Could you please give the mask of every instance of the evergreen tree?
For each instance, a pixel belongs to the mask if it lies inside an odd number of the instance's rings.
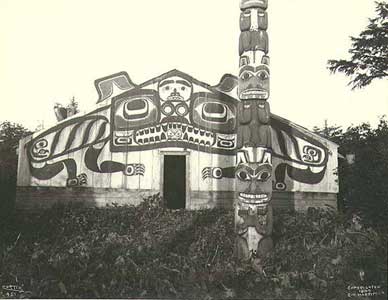
[[[67,117],[77,114],[79,112],[78,101],[76,101],[74,96],[73,96],[70,101],[66,108],[67,112]]]
[[[388,77],[388,3],[380,1],[376,3],[376,11],[377,15],[375,18],[369,19],[369,24],[366,29],[362,31],[358,37],[351,37],[352,45],[349,51],[351,55],[351,59],[349,60],[342,59],[338,60],[328,60],[328,68],[332,73],[341,72],[352,78],[348,85],[352,85],[352,89],[358,88],[362,88],[368,85],[375,79],[380,79]]]
[[[325,126],[324,128],[314,127],[315,132],[339,144],[338,152],[344,155],[351,153],[355,155],[355,160],[353,164],[349,164],[343,159],[339,160],[338,172],[339,180],[339,193],[338,197],[340,210],[355,211],[364,217],[365,221],[375,224],[387,223],[388,219],[388,149],[387,145],[388,137],[388,121],[384,115],[380,119],[377,128],[372,128],[369,123],[365,123],[355,126],[351,126],[344,130],[339,127],[333,126]]]
[[[12,123],[8,121],[0,122],[0,212],[6,213],[12,205],[16,184],[16,177],[18,160],[17,147],[20,139],[32,133],[32,132],[27,129],[20,124]]]

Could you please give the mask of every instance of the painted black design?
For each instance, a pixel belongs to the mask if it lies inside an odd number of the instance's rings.
[[[181,72],[174,70],[125,93],[112,98],[112,108],[111,112],[112,130],[111,151],[116,152],[138,151],[166,147],[181,147],[201,151],[229,155],[233,155],[236,147],[236,109],[238,101],[210,86],[200,82]]]
[[[119,162],[109,161],[105,161],[101,162],[101,164],[98,163],[98,159],[106,144],[104,143],[105,144],[94,145],[96,146],[91,146],[86,150],[84,159],[85,165],[88,169],[94,172],[101,173],[105,173],[124,172],[125,168],[125,164],[123,164]]]
[[[87,179],[81,174],[77,176],[77,165],[74,159],[66,156],[67,154],[100,142],[108,141],[110,132],[108,120],[105,117],[96,115],[88,115],[83,117],[71,119],[49,129],[40,134],[26,145],[27,149],[27,154],[29,158],[30,168],[32,176],[41,180],[47,180],[54,177],[65,169],[68,176],[65,183],[69,186],[77,186],[87,184]],[[102,111],[100,108],[97,112]]]
[[[86,150],[84,159],[85,165],[88,169],[94,172],[99,173],[107,173],[124,172],[122,173],[127,176],[142,175],[143,177],[145,170],[145,166],[142,164],[122,164],[124,163],[109,160],[105,160],[99,163],[99,157],[107,143],[91,146]]]
[[[35,167],[31,162],[30,165],[31,175],[36,178],[42,180],[48,180],[54,177],[65,169],[66,169],[68,176],[66,180],[66,186],[71,187],[78,186],[87,185],[87,175],[84,173],[82,173],[77,176],[77,167],[76,163],[74,159],[64,159],[64,160],[57,162],[49,164],[44,162],[42,167]]]
[[[303,149],[303,153],[302,157],[303,161],[308,162],[312,162],[312,163],[320,161],[322,156],[322,152],[318,149],[314,147],[310,146],[304,146]]]
[[[213,87],[177,70],[173,70],[138,86],[133,85],[131,89],[112,98],[112,104],[100,108],[86,115],[67,120],[41,133],[27,144],[27,154],[29,158],[32,175],[39,179],[46,180],[54,177],[65,169],[70,180],[77,178],[77,163],[66,155],[82,149],[86,149],[84,159],[89,169],[98,172],[129,172],[130,168],[123,162],[103,161],[101,153],[103,146],[109,152],[126,152],[168,147],[181,147],[198,151],[228,155],[235,155],[238,142],[236,136],[237,129],[238,101],[231,96],[237,87],[237,78],[229,74],[223,76],[219,84]],[[274,156],[293,166],[292,168],[280,167],[277,172],[289,172],[293,178],[304,180],[311,174],[306,173],[307,167],[325,167],[328,159],[328,149],[316,139],[277,117],[271,116],[270,121]],[[172,93],[160,97],[158,90],[169,85]],[[226,168],[222,168],[223,177],[230,178],[225,172]],[[177,90],[185,86],[186,94]],[[282,185],[282,180],[279,174],[278,187]],[[318,175],[318,172],[313,168],[311,172]],[[287,171],[293,168],[301,171]],[[165,83],[160,88],[160,81]],[[186,87],[191,92],[187,93]]]
[[[75,178],[68,178],[66,184],[66,186],[71,187],[87,185],[87,175],[84,173],[82,173]]]
[[[49,164],[46,163],[42,163],[42,166],[36,167],[30,160],[30,165],[31,175],[36,178],[42,180],[48,180],[52,178],[58,174],[65,168],[66,168],[68,176],[68,179],[74,179],[76,178],[77,168],[76,162],[72,159],[63,159],[61,161]]]
[[[126,176],[130,176],[139,175],[144,176],[145,170],[145,166],[146,165],[137,163],[138,164],[127,164],[125,170],[124,169],[124,173]]]
[[[319,172],[316,173],[312,171],[311,167],[308,166],[306,169],[298,168],[292,166],[286,163],[281,163],[276,167],[275,172],[275,183],[274,187],[278,190],[286,190],[285,177],[286,174],[292,179],[298,182],[309,184],[317,184],[322,181],[326,171],[326,166],[322,168]]]
[[[205,167],[202,171],[202,179],[204,180],[208,178],[218,179],[225,178],[234,178],[234,167],[228,167],[224,168],[218,167]]]
[[[273,156],[287,161],[303,165],[303,166],[322,167],[327,165],[328,157],[328,148],[316,139],[304,133],[287,123],[287,122],[274,117],[271,117],[272,138]]]
[[[28,153],[29,157],[32,162],[45,162],[89,146],[98,143],[103,142],[108,140],[110,131],[108,119],[106,117],[97,115],[90,115],[82,117],[71,119],[49,129],[40,134],[27,144]]]

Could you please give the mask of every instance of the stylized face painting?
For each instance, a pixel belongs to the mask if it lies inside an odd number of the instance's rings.
[[[237,101],[227,95],[210,91],[193,93],[193,85],[188,78],[181,76],[172,76],[162,79],[158,85],[158,92],[150,89],[134,89],[112,99],[112,108],[111,117],[113,121],[111,151],[135,151],[164,147],[182,147],[229,155],[234,155],[233,151],[236,146],[236,117]]]
[[[181,77],[177,76],[173,76],[165,79],[160,82],[158,87],[159,95],[162,101],[168,101],[166,100],[175,101],[186,101],[190,99],[192,92],[192,84],[188,81]]]
[[[267,56],[263,55],[260,60],[260,63],[256,64],[256,60],[253,60],[252,57],[244,56],[240,58],[239,84],[239,88],[238,92],[240,100],[250,100],[254,99],[263,100],[267,100],[269,96],[269,59]],[[259,52],[258,50],[253,52]]]

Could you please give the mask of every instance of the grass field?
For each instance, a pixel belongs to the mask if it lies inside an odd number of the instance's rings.
[[[101,209],[89,209],[72,206],[59,206],[34,214],[12,213],[1,220],[0,247],[0,298],[118,298],[139,297],[215,299],[233,298],[276,299],[350,299],[347,294],[361,291],[359,287],[371,287],[370,291],[379,294],[371,299],[386,299],[387,267],[387,243],[386,228],[375,229],[352,223],[349,217],[327,210],[313,210],[308,213],[275,212],[274,238],[276,251],[266,261],[263,273],[256,273],[249,264],[244,265],[236,262],[233,256],[234,235],[233,230],[233,212],[225,210],[175,211],[164,209],[159,198],[155,196],[145,200],[139,207],[112,207]],[[10,291],[10,285],[16,286],[14,291]]]

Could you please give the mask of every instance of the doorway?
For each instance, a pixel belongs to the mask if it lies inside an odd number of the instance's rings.
[[[163,195],[166,206],[171,209],[178,209],[186,207],[186,155],[164,155],[163,186]]]

